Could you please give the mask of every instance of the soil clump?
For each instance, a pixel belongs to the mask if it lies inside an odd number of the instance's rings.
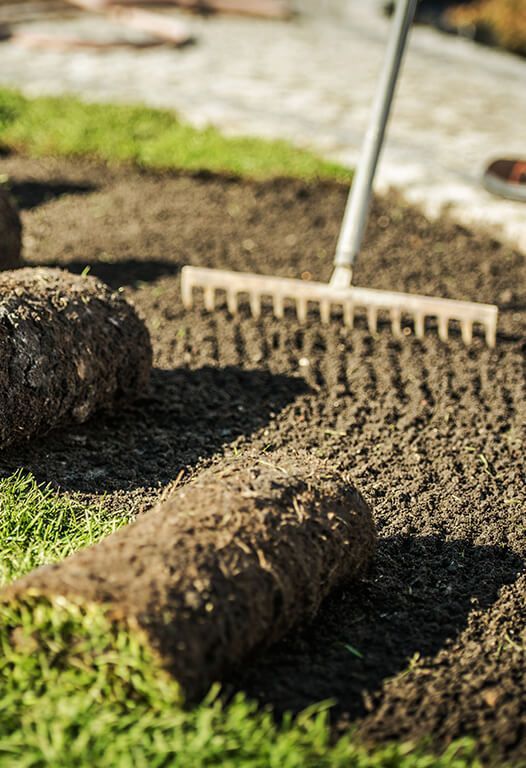
[[[109,408],[143,393],[148,383],[151,365],[151,346],[147,329],[129,303],[101,282],[91,277],[74,275],[62,270],[39,267],[5,271],[0,276],[0,449],[70,422],[83,422],[96,411],[104,407]]]

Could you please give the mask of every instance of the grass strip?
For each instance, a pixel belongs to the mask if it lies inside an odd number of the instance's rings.
[[[318,178],[350,181],[352,172],[336,163],[325,161],[309,151],[296,148],[284,141],[245,137],[226,137],[213,127],[197,129],[182,121],[171,111],[138,106],[85,103],[73,97],[47,97],[28,99],[15,90],[0,89],[0,143],[9,149],[36,156],[92,157],[109,162],[130,162],[145,168],[158,169],[176,169],[189,172],[208,171],[261,179],[283,176],[310,180]]]
[[[109,518],[103,507],[103,501],[97,506],[87,507],[74,499],[60,494],[49,485],[39,485],[32,475],[19,471],[10,477],[0,479],[0,586],[5,584],[41,565],[59,561],[81,548],[94,543],[128,522],[126,518]]]

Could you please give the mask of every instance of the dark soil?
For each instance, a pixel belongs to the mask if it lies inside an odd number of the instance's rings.
[[[94,547],[79,552],[59,564],[39,568],[10,587],[11,595],[24,595],[28,589],[47,595],[64,595],[104,605],[118,618],[141,626],[190,699],[204,695],[215,682],[255,651],[276,642],[300,622],[311,620],[330,591],[363,575],[375,552],[376,538],[370,509],[347,481],[308,455],[274,454],[246,469],[243,458],[220,472],[206,472],[196,481],[179,489],[171,498]]]
[[[519,760],[524,757],[524,740],[526,736],[525,658],[526,648],[525,614],[526,608],[526,579],[523,574],[514,585],[503,588],[498,600],[489,609],[472,612],[468,627],[457,640],[439,653],[430,665],[429,659],[416,659],[405,677],[388,682],[379,699],[379,705],[364,722],[360,735],[373,743],[380,738],[396,739],[434,734],[436,739],[443,742],[451,739],[451,734],[474,733],[486,755],[500,763],[499,756],[511,753]]]
[[[365,736],[378,743],[386,738],[430,736],[439,747],[465,732],[474,735],[487,759],[526,759],[526,732],[515,706],[525,706],[525,582],[519,578],[526,554],[525,499],[525,389],[526,258],[490,237],[443,220],[433,223],[394,196],[374,202],[366,245],[356,270],[356,284],[497,302],[501,310],[497,350],[489,351],[480,337],[466,350],[456,333],[446,345],[432,332],[422,342],[410,335],[397,342],[386,327],[373,337],[362,327],[350,332],[337,323],[323,328],[315,321],[301,328],[292,317],[230,320],[224,312],[182,311],[177,274],[184,263],[327,278],[347,190],[336,185],[278,181],[257,184],[213,177],[158,176],[55,161],[29,161],[14,157],[1,160],[24,212],[26,258],[34,263],[59,264],[79,273],[85,266],[131,298],[146,318],[152,336],[155,368],[151,393],[137,405],[2,455],[3,473],[23,465],[44,479],[89,498],[106,492],[110,512],[150,505],[177,477],[182,483],[209,462],[222,469],[237,455],[249,461],[267,451],[304,450],[349,473],[372,508],[379,533],[378,552],[372,572],[357,589],[332,594],[311,626],[290,636],[232,675],[232,689],[241,688],[277,710],[298,709],[324,698],[335,698],[334,721],[336,730],[358,721]]]
[[[14,200],[5,187],[0,186],[0,270],[11,269],[19,267],[22,263],[21,246],[21,223],[19,214]]]
[[[100,408],[111,408],[141,395],[147,388],[150,376],[152,352],[148,331],[133,309],[120,294],[111,291],[104,283],[90,276],[76,276],[65,270],[29,267],[0,273],[0,447],[4,449],[12,443],[28,440],[55,427],[72,422],[84,422]]]

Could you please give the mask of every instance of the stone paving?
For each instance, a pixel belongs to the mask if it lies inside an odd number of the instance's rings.
[[[379,14],[380,0],[297,0],[301,14],[291,22],[272,22],[223,16],[206,19],[173,13],[186,21],[196,35],[197,44],[178,50],[165,47],[141,50],[119,49],[104,51],[30,51],[12,42],[0,43],[0,84],[19,87],[28,95],[74,93],[86,99],[137,102],[176,109],[181,116],[197,125],[213,124],[230,134],[243,133],[285,138],[348,164],[355,164],[384,51],[388,22]],[[526,156],[526,61],[418,26],[413,31],[379,172],[377,188],[399,187],[410,201],[420,203],[431,216],[446,208],[463,223],[478,223],[526,250],[526,205],[495,198],[481,188],[478,178],[486,162],[500,155]],[[74,21],[55,18],[44,23],[58,31],[67,24],[69,29]],[[44,22],[25,22],[25,27],[37,30]]]

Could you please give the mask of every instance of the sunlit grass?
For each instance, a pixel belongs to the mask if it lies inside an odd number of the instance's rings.
[[[118,627],[107,618],[99,606],[81,606],[61,598],[52,601],[32,595],[23,600],[0,605],[0,765],[65,767],[131,768],[171,766],[179,768],[240,767],[257,768],[475,768],[480,764],[473,758],[472,745],[466,741],[449,748],[440,758],[408,745],[390,745],[370,753],[355,743],[350,734],[332,744],[325,705],[319,705],[296,718],[286,717],[279,726],[271,715],[241,695],[224,705],[215,687],[200,705],[185,709],[177,683],[164,672],[140,632]]]
[[[4,146],[38,156],[46,155],[95,157],[110,162],[131,162],[146,168],[220,172],[259,179],[283,176],[306,179],[327,178],[349,181],[352,173],[338,164],[328,162],[308,151],[299,149],[284,141],[273,141],[252,137],[226,137],[213,127],[198,129],[180,120],[174,112],[143,107],[109,104],[88,104],[72,97],[52,97],[28,99],[15,91],[0,89],[0,141]]]
[[[14,475],[0,480],[0,585],[12,580],[43,564],[58,561],[84,546],[94,543],[128,521],[125,515],[118,519],[109,517],[105,512],[103,499],[97,506],[87,507],[71,498],[59,493],[50,486],[39,485],[31,475],[18,472]]]

